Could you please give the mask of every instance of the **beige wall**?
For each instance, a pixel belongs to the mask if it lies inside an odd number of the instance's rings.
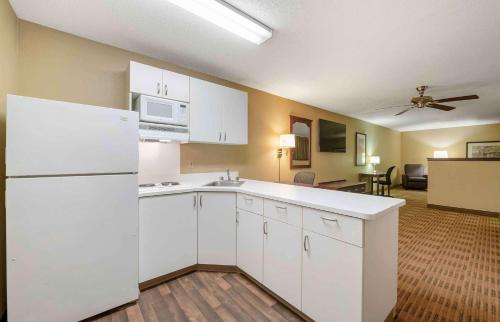
[[[313,147],[317,145],[317,119],[322,118],[346,123],[348,132],[347,153],[342,154],[320,153],[313,148],[313,170],[317,172],[319,180],[345,179],[356,179],[358,172],[364,168],[354,166],[354,133],[358,131],[365,132],[368,137],[368,153],[373,153],[381,156],[382,163],[379,168],[400,164],[400,133],[392,130],[322,110],[183,68],[164,62],[23,21],[20,23],[20,51],[21,63],[20,92],[23,95],[121,108],[126,107],[126,71],[129,60],[134,60],[190,75],[247,91],[249,95],[249,144],[245,146],[228,146],[197,144],[189,144],[181,146],[181,172],[198,172],[224,169],[228,167],[240,171],[243,177],[274,181],[277,180],[278,162],[275,156],[278,135],[289,131],[289,114],[313,119]],[[283,158],[282,163],[282,181],[290,181],[293,175],[288,166],[288,158]],[[194,168],[187,168],[190,161],[194,163]]]
[[[8,1],[2,0],[0,2],[0,143],[0,159],[4,161],[5,141],[5,128],[6,94],[11,93],[16,94],[18,86],[18,21]],[[0,242],[0,316],[5,310],[6,306],[5,247],[5,213],[4,200],[5,180],[1,180],[0,187],[0,205],[0,231],[1,232]],[[5,178],[5,166],[0,166],[0,177]]]
[[[427,198],[429,204],[460,208],[494,212],[500,213],[500,161],[429,161],[429,182]]]
[[[449,157],[462,158],[466,157],[466,142],[471,141],[477,141],[500,140],[500,124],[493,124],[489,125],[485,125],[461,127],[419,131],[401,132],[401,162],[402,166],[407,163],[419,163],[427,165],[427,158],[432,157],[435,150],[447,150]]]

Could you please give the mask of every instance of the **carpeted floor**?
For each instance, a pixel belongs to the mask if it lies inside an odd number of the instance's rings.
[[[500,321],[500,220],[497,218],[451,212],[426,208],[426,192],[395,189],[393,196],[407,199],[407,205],[400,211],[399,254],[399,272],[397,314],[398,321],[452,321],[489,322]]]

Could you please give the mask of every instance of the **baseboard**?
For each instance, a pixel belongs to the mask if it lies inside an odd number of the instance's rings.
[[[177,271],[166,274],[143,282],[139,283],[139,291],[143,291],[161,284],[182,276],[188,274],[192,272],[197,271],[198,265],[199,264],[195,264],[182,269],[181,269]]]
[[[449,211],[461,213],[466,213],[479,215],[491,217],[500,218],[500,214],[499,212],[495,212],[479,210],[463,208],[453,207],[440,205],[432,204],[427,204],[427,208]]]

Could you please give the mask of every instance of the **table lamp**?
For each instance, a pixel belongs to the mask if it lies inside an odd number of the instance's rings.
[[[280,161],[282,157],[283,151],[283,149],[295,148],[295,135],[293,134],[281,134],[279,138],[279,147],[277,151],[277,157],[279,161],[279,171],[278,175],[279,177],[278,182],[280,182]],[[287,149],[286,155],[288,155],[288,151]]]
[[[378,156],[372,156],[370,157],[370,161],[369,163],[373,165],[373,172],[376,173],[376,165],[379,164],[380,164],[380,157]]]

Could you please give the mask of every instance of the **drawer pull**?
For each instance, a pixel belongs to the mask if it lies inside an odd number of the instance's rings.
[[[250,198],[245,197],[244,200],[248,202],[253,202],[253,200],[254,199]]]
[[[305,235],[304,240],[304,249],[307,253],[309,251],[310,247],[309,236],[307,235]]]
[[[277,209],[286,211],[287,209],[287,207],[279,206],[275,206]]]
[[[322,220],[333,222],[338,222],[338,219],[334,219],[326,217],[322,217],[324,216],[320,217]]]

